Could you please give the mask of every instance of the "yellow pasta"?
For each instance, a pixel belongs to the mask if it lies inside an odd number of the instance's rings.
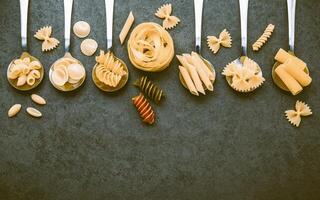
[[[104,51],[100,51],[100,55],[96,57],[97,65],[94,72],[98,80],[106,85],[113,87],[117,87],[121,80],[123,76],[127,74],[127,73],[124,69],[122,64],[119,60],[115,59],[114,55],[110,52],[104,53]]]
[[[259,69],[258,64],[254,61],[246,57],[244,61],[242,66],[234,62],[228,64],[223,70],[222,75],[225,75],[226,77],[230,77],[232,81],[231,83],[231,87],[237,91],[242,92],[246,92],[251,91],[261,86],[262,84],[265,80],[261,73],[260,73],[258,69]]]
[[[223,46],[227,48],[230,48],[232,45],[232,39],[229,32],[225,29],[219,34],[219,38],[218,38],[214,36],[208,36],[207,38],[207,42],[208,46],[213,53],[216,54],[219,50],[221,46]]]
[[[51,26],[47,26],[38,30],[34,36],[36,38],[40,40],[43,40],[42,47],[42,51],[48,51],[52,50],[58,46],[59,45],[59,41],[56,39],[52,37],[50,37],[52,33],[52,28]]]
[[[171,29],[177,25],[180,21],[180,19],[175,16],[171,16],[172,10],[172,5],[170,4],[165,4],[159,8],[155,14],[158,17],[162,19],[164,19],[163,24],[163,28],[166,29]]]
[[[123,44],[126,37],[134,21],[134,17],[132,13],[132,10],[129,14],[129,15],[119,35],[119,37],[121,44]]]
[[[285,69],[292,77],[298,81],[300,85],[304,87],[308,86],[312,82],[312,78],[306,73],[303,70],[299,69],[299,66],[297,66],[295,61],[293,59],[289,59],[283,64]]]
[[[23,59],[16,59],[10,66],[7,74],[8,78],[13,80],[17,79],[17,81],[16,85],[18,86],[22,86],[26,84],[30,85],[31,86],[35,84],[36,80],[41,78],[40,71],[41,67],[42,67],[40,62],[38,61],[33,61],[28,57],[27,57]]]
[[[312,112],[309,106],[305,103],[301,101],[297,101],[295,105],[295,110],[289,110],[285,111],[285,115],[289,122],[293,125],[297,127],[300,125],[301,121],[301,116],[308,116],[312,114]]]
[[[252,46],[252,47],[254,51],[258,51],[267,41],[271,36],[274,30],[275,26],[273,24],[269,24],[266,28],[264,32],[260,37]]]
[[[172,60],[174,56],[174,46],[173,41],[169,33],[159,25],[155,23],[150,22],[146,23],[143,23],[137,26],[131,33],[130,37],[128,41],[128,52],[129,58],[132,64],[137,68],[144,71],[154,72],[158,72],[163,70],[167,68]]]

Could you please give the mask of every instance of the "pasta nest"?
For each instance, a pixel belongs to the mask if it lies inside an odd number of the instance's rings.
[[[207,43],[210,50],[215,54],[219,51],[220,47],[223,46],[227,48],[231,48],[232,44],[232,38],[229,32],[225,29],[219,34],[219,38],[218,38],[214,36],[208,36],[207,39]]]
[[[180,19],[179,18],[175,16],[171,16],[172,10],[172,5],[170,4],[165,4],[159,8],[155,14],[158,17],[165,20],[163,20],[163,25],[162,25],[164,29],[171,29],[175,27],[180,21]]]
[[[18,86],[22,86],[26,84],[30,86],[34,85],[36,81],[36,79],[40,79],[41,77],[40,70],[42,67],[41,63],[38,61],[33,61],[28,57],[26,57],[26,58],[14,60],[9,69],[8,74],[8,78],[13,80],[17,78],[17,82],[16,85]]]
[[[159,25],[152,22],[144,23],[137,26],[132,32],[128,41],[128,52],[129,58],[132,64],[137,68],[144,71],[153,72],[158,72],[163,70],[167,68],[172,60],[174,56],[174,44],[172,39],[169,33],[163,28]]]
[[[257,88],[262,85],[262,84],[265,80],[262,76],[261,72],[260,72],[258,64],[254,61],[246,57],[244,61],[242,66],[234,62],[228,64],[223,70],[222,75],[224,75],[231,78],[231,87],[237,91],[242,92],[248,92],[253,90]]]
[[[106,85],[113,87],[117,87],[121,80],[123,76],[124,76],[128,73],[124,70],[124,67],[122,63],[117,59],[114,56],[110,51],[105,54],[101,49],[100,54],[100,55],[96,57],[97,66],[94,72],[98,80]]]
[[[291,124],[297,127],[300,125],[301,120],[301,116],[308,116],[312,114],[312,112],[309,106],[305,103],[301,101],[297,101],[295,105],[295,110],[289,110],[285,111],[285,113],[286,117]]]

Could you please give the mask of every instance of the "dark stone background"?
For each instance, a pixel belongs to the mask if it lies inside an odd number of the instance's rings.
[[[27,199],[131,199],[206,200],[210,199],[227,200],[320,200],[320,125],[319,86],[320,4],[318,0],[297,1],[296,32],[296,54],[308,63],[313,79],[312,85],[295,97],[278,89],[272,82],[271,71],[274,56],[279,47],[288,48],[286,0],[251,0],[249,8],[249,46],[259,37],[268,23],[277,25],[273,37],[260,52],[254,53],[249,49],[249,55],[261,65],[266,81],[262,87],[250,94],[239,94],[232,90],[220,74],[225,65],[240,55],[240,30],[238,0],[205,0],[203,32],[203,56],[213,63],[218,74],[214,93],[199,97],[192,96],[179,84],[177,62],[175,58],[170,67],[162,73],[148,74],[167,94],[166,100],[159,106],[152,104],[157,114],[157,123],[152,127],[142,123],[130,99],[139,92],[132,84],[143,72],[136,70],[128,61],[126,47],[119,46],[118,35],[130,9],[136,17],[135,25],[147,21],[162,22],[154,16],[155,9],[168,1],[157,0],[117,0],[115,4],[114,38],[114,52],[127,63],[130,71],[129,83],[123,90],[114,94],[105,94],[96,88],[91,79],[91,71],[95,59],[82,56],[79,50],[80,39],[72,36],[72,54],[83,62],[89,75],[83,87],[73,93],[63,93],[54,89],[46,76],[42,84],[34,91],[47,99],[48,105],[41,107],[34,105],[28,96],[33,92],[18,92],[9,85],[6,79],[6,69],[10,61],[21,53],[20,45],[19,4],[17,0],[0,0],[0,63],[1,67],[0,86],[0,199],[10,200]],[[63,45],[49,53],[41,53],[41,43],[32,37],[37,29],[46,25],[53,25],[53,35],[63,43],[63,0],[33,0],[30,7],[29,34],[29,45],[31,53],[40,59],[48,73],[49,66],[63,54]],[[181,23],[170,32],[175,42],[176,53],[191,52],[194,47],[194,21],[192,0],[172,0],[174,15],[180,17]],[[97,40],[101,48],[105,48],[104,0],[74,0],[73,24],[80,19],[91,23],[92,31],[89,37]],[[296,100],[303,100],[310,105],[314,113],[311,117],[304,118],[300,128],[292,127],[285,118],[284,111],[293,108]],[[222,48],[217,55],[213,55],[206,46],[206,36],[219,34],[225,27],[230,31],[234,41],[231,49]],[[14,102],[23,104],[23,112],[13,119],[7,119],[7,110]],[[42,119],[33,119],[24,112],[25,108],[31,105],[40,109],[44,115]]]

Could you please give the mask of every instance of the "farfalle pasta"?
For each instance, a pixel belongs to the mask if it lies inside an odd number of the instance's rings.
[[[268,40],[271,36],[274,30],[275,26],[273,24],[269,24],[266,28],[264,32],[260,37],[252,46],[252,47],[254,51],[258,51]]]
[[[219,51],[220,47],[223,46],[227,48],[230,48],[232,45],[232,37],[231,37],[229,32],[225,29],[219,34],[219,38],[218,38],[214,36],[208,36],[207,39],[207,43],[210,50],[215,54]]]
[[[243,65],[239,65],[238,63],[234,62],[228,64],[223,70],[222,74],[231,79],[231,87],[237,91],[242,92],[248,92],[253,90],[257,88],[262,85],[262,84],[265,80],[262,76],[261,72],[260,72],[258,64],[254,61],[250,59],[246,56],[243,63]]]
[[[16,85],[18,87],[22,86],[26,84],[30,86],[32,86],[35,84],[36,80],[41,78],[41,74],[40,71],[42,67],[41,63],[38,61],[31,61],[31,59],[32,58],[26,57],[22,59],[17,59],[13,61],[13,62],[10,66],[7,74],[8,78],[12,80],[17,80]]]
[[[132,64],[137,68],[144,71],[154,72],[158,72],[163,70],[168,67],[173,58],[174,54],[174,46],[173,41],[170,35],[166,30],[156,23],[149,22],[140,24],[132,31],[130,37],[128,41],[128,52],[129,58]]]
[[[153,124],[155,121],[155,114],[151,106],[147,100],[143,95],[141,92],[139,95],[133,98],[132,99],[133,103],[137,109],[143,121],[144,122],[149,124]]]
[[[52,50],[58,46],[60,42],[56,39],[52,37],[51,38],[52,31],[52,27],[50,26],[46,26],[38,30],[34,36],[36,38],[39,40],[43,40],[42,47],[42,51],[48,51]]]
[[[124,70],[123,64],[117,59],[114,56],[111,52],[104,53],[104,51],[100,51],[100,55],[96,57],[97,66],[96,67],[94,73],[98,80],[108,86],[115,87],[117,87],[121,80],[123,76],[124,76],[128,73]]]
[[[155,14],[158,17],[162,19],[164,19],[163,22],[163,28],[166,29],[171,29],[175,27],[180,21],[180,19],[178,17],[174,16],[171,15],[172,11],[172,5],[170,4],[165,4],[159,8]]]
[[[159,103],[160,101],[164,96],[163,90],[161,89],[151,81],[149,80],[148,80],[147,76],[143,76],[134,83],[135,86],[139,87],[142,92],[154,101],[154,102]]]
[[[305,103],[301,101],[297,101],[295,105],[295,110],[289,110],[285,111],[285,113],[286,117],[291,124],[297,127],[299,127],[299,126],[301,122],[301,116],[308,116],[312,114],[312,112],[309,106]]]

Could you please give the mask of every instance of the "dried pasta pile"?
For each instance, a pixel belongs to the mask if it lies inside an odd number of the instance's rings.
[[[128,52],[129,58],[133,65],[137,68],[144,71],[154,72],[158,72],[163,70],[168,67],[174,56],[174,46],[173,41],[170,35],[166,30],[156,23],[149,22],[147,23],[143,23],[137,26],[132,32],[128,41]]]
[[[193,52],[190,54],[177,55],[178,60],[179,60],[182,65],[183,66],[179,66],[179,69],[184,82],[187,87],[191,93],[192,94],[198,96],[199,92],[205,95],[205,89],[210,90],[208,91],[213,91],[213,83],[215,79],[215,74],[214,70],[209,68],[203,60],[197,53]]]
[[[262,85],[262,84],[265,80],[262,76],[262,74],[258,65],[255,61],[252,60],[247,57],[245,57],[243,64],[244,65],[240,65],[235,62],[229,63],[223,70],[222,75],[225,75],[226,77],[231,79],[231,84],[230,84],[233,89],[240,92],[247,92],[255,90],[257,88]]]
[[[8,73],[7,75],[9,79],[13,80],[17,79],[16,86],[20,87],[26,84],[30,86],[32,86],[35,84],[36,80],[41,78],[41,74],[40,71],[42,67],[41,63],[38,61],[32,61],[29,57],[25,57],[27,58],[13,60],[15,61],[9,66]]]
[[[101,49],[100,54],[100,55],[96,57],[97,66],[96,67],[94,72],[98,80],[107,86],[116,87],[118,86],[121,80],[127,73],[124,69],[124,67],[122,63],[117,59],[114,56],[110,51],[105,54]]]
[[[72,58],[68,58],[64,57],[55,62],[53,66],[53,71],[51,77],[52,83],[57,86],[61,87],[67,84],[75,85],[79,83],[85,76],[85,70],[83,66],[76,60]]]
[[[297,95],[299,93],[303,90],[303,87],[305,87],[311,84],[312,80],[312,78],[303,70],[305,70],[307,66],[305,62],[304,62],[300,59],[294,56],[289,54],[289,53],[282,49],[280,49],[276,55],[274,59],[281,63],[275,70],[275,72],[293,95]]]

